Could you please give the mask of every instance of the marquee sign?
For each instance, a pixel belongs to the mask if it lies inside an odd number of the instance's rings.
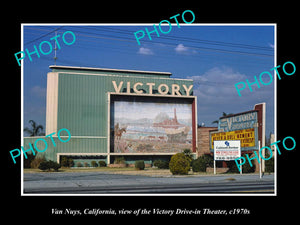
[[[258,149],[258,129],[259,123],[258,114],[259,116],[258,110],[253,110],[244,112],[227,116],[221,117],[218,124],[218,132],[210,132],[210,148],[212,152],[214,148],[214,141],[236,140],[240,141],[242,151],[246,151],[251,150]]]
[[[252,128],[257,127],[257,112],[255,111],[251,111],[242,114],[230,116],[231,117],[221,117],[219,121],[219,130],[222,130],[226,132],[228,131],[232,131],[236,130]]]
[[[241,144],[241,147],[255,147],[255,129],[253,128],[249,129],[246,129],[233,131],[227,132],[212,133],[211,136],[211,143],[213,149],[214,147],[214,141],[224,140],[239,140]]]

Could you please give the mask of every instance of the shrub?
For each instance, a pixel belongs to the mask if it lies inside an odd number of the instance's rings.
[[[272,173],[270,172],[274,172],[274,157],[270,158],[270,159],[265,161],[265,172]],[[270,157],[270,153],[268,152],[265,153],[265,158],[269,158]]]
[[[50,169],[48,161],[43,161],[39,164],[38,168],[41,170],[45,171],[46,170],[50,170]]]
[[[160,169],[169,169],[169,162],[168,161],[160,160],[155,160],[153,163],[154,166],[159,168]]]
[[[185,156],[189,159],[190,163],[192,162],[193,158],[192,151],[189,149],[184,149],[183,152]]]
[[[62,157],[61,162],[60,161],[61,166],[66,167],[70,167],[74,166],[74,162],[72,158],[66,157]]]
[[[91,166],[93,167],[97,167],[97,165],[96,161],[91,161]]]
[[[254,165],[251,167],[248,161],[243,165],[242,166],[242,172],[245,173],[251,173],[255,172],[255,171],[256,165],[255,167],[254,162],[252,164]],[[237,166],[236,167],[237,169]]]
[[[206,169],[209,165],[209,167],[213,167],[213,157],[209,155],[203,155],[201,156],[196,159],[192,161],[192,164],[191,162],[193,172],[206,172]]]
[[[35,157],[33,161],[31,162],[30,166],[31,168],[35,168],[35,169],[39,167],[40,163],[46,161],[44,154],[43,156],[39,157],[40,156]]]
[[[265,172],[271,173],[274,172],[274,157],[272,157],[272,158],[266,161],[265,162]]]
[[[73,167],[74,166],[74,162],[72,158],[68,158],[69,166],[69,167]]]
[[[187,156],[186,157],[184,153],[178,153],[174,155],[171,158],[169,165],[170,170],[173,175],[183,175],[188,174],[188,172],[190,168],[190,162]]]
[[[114,164],[124,164],[125,162],[125,158],[123,157],[116,157],[114,161]]]
[[[66,157],[62,157],[60,162],[61,166],[65,167],[69,167],[69,165],[68,158]]]
[[[78,162],[76,163],[77,167],[82,167],[82,163],[80,162]]]
[[[99,161],[98,163],[99,167],[106,167],[106,162],[104,161]]]
[[[84,162],[84,167],[89,167],[89,166],[88,162]]]
[[[25,164],[23,164],[24,168],[31,168],[31,163],[35,160],[36,156],[36,155],[31,154],[27,154],[27,159],[22,162]],[[23,154],[24,160],[25,158],[25,157]]]
[[[57,163],[53,161],[49,160],[50,161],[43,161],[39,164],[38,168],[44,171],[46,170],[50,171],[50,169],[53,169],[55,171],[59,171],[57,170],[61,167],[60,164]]]
[[[135,161],[135,168],[138,170],[144,170],[145,166],[145,164],[143,160],[139,160]]]
[[[192,168],[193,172],[206,172],[206,163],[203,157],[198,157],[197,159],[192,161]]]
[[[226,172],[229,173],[240,173],[240,172],[235,161],[236,160],[231,160],[233,161],[228,161],[226,162],[227,166],[230,169]],[[242,173],[250,173],[254,172],[256,167],[253,161],[252,165],[253,163],[253,166],[251,167],[248,161],[246,161],[245,164],[242,165]],[[244,156],[243,154],[242,157],[246,158],[245,154]]]
[[[203,157],[205,162],[206,162],[206,167],[213,167],[214,165],[213,166],[214,159],[212,155],[208,155],[206,154],[201,157]]]
[[[55,170],[53,171],[58,171],[58,170],[61,166],[61,165],[53,161],[49,160],[48,163],[51,170],[51,168]]]

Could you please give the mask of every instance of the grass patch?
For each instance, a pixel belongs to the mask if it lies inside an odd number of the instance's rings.
[[[134,171],[135,169],[134,167],[118,168],[103,167],[87,168],[73,168],[63,167],[59,169],[58,172],[67,172],[65,173],[72,172],[92,172],[117,171]],[[39,169],[29,168],[24,168],[23,171],[25,173],[39,173],[43,172],[43,171]]]
[[[147,168],[143,170],[137,170],[133,167],[120,168],[108,167],[94,167],[96,168],[91,167],[87,168],[84,167],[74,168],[63,167],[58,170],[58,172],[70,173],[74,173],[95,172],[107,172],[112,174],[133,175],[149,176],[158,177],[173,177],[173,176],[169,169]],[[213,173],[203,172],[194,172],[190,170],[187,175],[176,175],[176,177],[199,176],[214,176],[214,174]],[[27,169],[23,169],[24,173],[50,173],[39,170],[41,169],[25,168]],[[235,181],[235,178],[229,177],[224,179],[230,181]],[[51,173],[58,173],[56,172],[50,172]],[[218,175],[216,176],[221,175],[223,174],[217,174]]]

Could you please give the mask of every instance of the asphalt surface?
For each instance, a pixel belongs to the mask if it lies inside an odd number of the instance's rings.
[[[103,172],[63,173],[55,172],[57,173],[25,173],[23,179],[24,194],[72,194],[174,194],[200,194],[241,193],[263,193],[274,194],[274,175],[265,175],[261,180],[258,174],[250,175],[226,175],[204,176],[180,176],[158,177],[154,177],[134,175],[126,175],[112,174]]]

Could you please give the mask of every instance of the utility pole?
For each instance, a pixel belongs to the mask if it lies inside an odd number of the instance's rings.
[[[54,52],[55,56],[54,54],[54,65],[56,65],[57,55],[56,57],[56,53],[57,47],[56,42],[55,40],[55,45]],[[55,32],[55,36],[57,36],[57,29]]]

